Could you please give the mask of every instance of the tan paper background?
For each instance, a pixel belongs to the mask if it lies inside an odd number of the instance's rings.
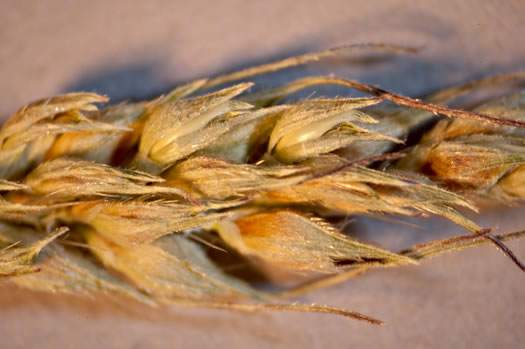
[[[525,1],[358,1],[354,0],[296,1],[291,0],[233,1],[23,1],[1,0],[0,5],[0,116],[4,119],[22,105],[34,99],[72,90],[93,90],[107,94],[114,100],[150,97],[167,90],[178,83],[288,56],[347,43],[376,41],[423,47],[416,56],[381,57],[370,62],[366,56],[337,58],[257,79],[264,86],[273,86],[288,79],[311,74],[335,73],[340,76],[358,79],[413,96],[470,79],[525,68]],[[380,328],[355,321],[327,315],[280,313],[243,314],[220,311],[185,309],[152,309],[122,300],[115,301],[99,295],[88,297],[40,294],[0,284],[0,348],[149,348],[258,347],[297,348],[403,347],[412,348],[520,348],[525,341],[525,276],[492,247],[483,247],[424,262],[421,266],[375,271],[339,286],[302,297],[301,301],[346,307],[384,320],[386,325]],[[359,221],[352,227],[362,238],[375,239],[391,249],[466,232],[452,224],[438,219],[427,219],[425,228],[419,230],[368,219]],[[503,231],[525,229],[523,208],[484,209],[478,221]],[[525,243],[513,242],[508,245],[525,260]]]

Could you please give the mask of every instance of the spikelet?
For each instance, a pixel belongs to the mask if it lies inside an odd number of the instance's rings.
[[[12,116],[4,125],[0,131],[0,177],[7,179],[15,178],[36,165],[44,159],[45,154],[52,145],[56,135],[77,130],[93,130],[93,132],[114,132],[118,127],[107,124],[102,124],[89,121],[83,113],[95,112],[98,108],[92,103],[108,101],[105,97],[94,94],[84,93],[73,93],[65,95],[41,100],[24,107]]]
[[[470,120],[442,120],[430,131],[424,136],[419,144],[413,148],[405,159],[399,161],[397,167],[425,174],[438,183],[459,192],[466,194],[495,198],[507,202],[524,198],[524,186],[521,179],[525,166],[525,132],[520,128],[497,125],[492,125]],[[515,95],[494,100],[479,106],[474,110],[507,119],[523,120],[525,113],[525,93],[520,93]]]
[[[16,246],[19,241],[11,241],[11,245],[4,247],[0,252],[0,277],[15,276],[35,272],[39,270],[39,268],[32,265],[37,256],[43,248],[59,236],[64,234],[69,229],[65,228],[66,229],[61,229],[45,238],[33,242],[25,247],[20,247]],[[5,226],[7,227],[2,226],[3,230],[14,230],[17,228]]]
[[[281,117],[276,123],[270,136],[268,146],[268,153],[273,154],[276,159],[285,163],[293,163],[333,151],[342,148],[359,141],[376,140],[390,140],[395,142],[396,140],[383,135],[371,132],[365,128],[359,127],[356,123],[374,123],[378,121],[355,109],[380,103],[380,99],[368,98],[356,98],[354,99],[320,99],[303,102],[284,112]]]
[[[142,161],[150,161],[164,168],[177,161],[205,147],[225,133],[230,128],[240,123],[246,122],[257,115],[247,112],[252,106],[247,103],[232,99],[253,85],[249,83],[244,83],[204,96],[181,100],[177,100],[160,105],[153,110],[145,123],[136,160],[137,164],[140,168]]]
[[[171,233],[200,227],[222,219],[229,214],[208,212],[206,206],[199,206],[189,203],[165,202],[151,202],[139,200],[115,201],[104,200],[77,205],[68,211],[66,219],[71,222],[82,222],[90,225],[109,240],[123,246],[134,246],[151,242],[160,237]]]
[[[129,196],[152,195],[180,196],[187,197],[186,193],[177,188],[146,184],[155,184],[164,182],[164,178],[141,172],[111,167],[107,165],[84,161],[61,158],[45,162],[39,166],[24,178],[24,184],[40,195],[47,195],[55,199],[70,201],[86,197],[107,196]]]
[[[166,185],[172,185],[186,190],[193,195],[203,198],[215,200],[249,196],[263,193],[268,191],[286,187],[297,183],[306,178],[307,169],[299,166],[287,166],[279,165],[267,167],[231,162],[220,158],[205,156],[197,156],[181,162],[174,166],[163,174],[167,181]]]
[[[315,175],[309,180],[281,189],[268,192],[264,197],[269,202],[307,205],[345,214],[365,214],[369,215],[385,213],[407,215],[414,215],[424,213],[431,213],[444,216],[472,231],[482,230],[479,226],[456,211],[452,206],[461,206],[476,209],[471,203],[458,195],[440,188],[423,177],[409,173],[397,172],[384,172],[360,166],[354,166],[344,167],[349,164],[337,156],[321,157],[310,163],[314,168],[330,169],[335,167],[336,170],[328,171],[328,175]]]
[[[0,131],[0,276],[20,286],[54,292],[102,292],[124,295],[152,305],[164,303],[238,310],[285,310],[319,312],[342,315],[381,325],[380,321],[357,313],[327,306],[276,303],[284,297],[338,282],[373,268],[405,265],[442,253],[493,242],[519,266],[525,268],[504,244],[505,239],[523,237],[523,233],[494,235],[463,215],[459,208],[477,211],[471,197],[488,196],[508,201],[525,196],[521,175],[525,172],[524,93],[496,100],[469,111],[445,106],[472,89],[522,79],[522,73],[490,78],[438,92],[423,102],[356,81],[330,77],[307,77],[276,88],[250,94],[251,81],[220,87],[227,83],[354,50],[377,49],[404,52],[412,50],[374,44],[355,45],[299,56],[210,79],[201,79],[184,85],[154,100],[98,108],[108,98],[90,93],[74,93],[37,101],[16,112]],[[327,220],[340,222],[350,215],[382,216],[387,215],[425,216],[432,214],[442,216],[468,229],[475,234],[410,248],[396,253],[345,235]],[[288,291],[269,292],[228,271],[224,261],[212,252],[239,259],[243,266],[261,270],[261,260],[273,268],[302,273],[321,273],[328,276],[320,281]],[[297,91],[324,83],[360,90],[371,97],[305,99],[294,103],[284,100]],[[434,118],[435,113],[454,118],[440,121],[414,146],[405,144],[408,135]]]
[[[46,154],[46,160],[58,158],[71,158],[80,159],[102,163],[111,163],[114,156],[120,155],[135,146],[138,138],[137,133],[143,125],[143,121],[147,110],[146,103],[136,103],[134,104],[123,104],[106,107],[97,114],[93,115],[93,119],[97,121],[111,124],[121,128],[122,132],[84,132],[67,133],[59,135]]]
[[[415,263],[412,259],[402,256],[350,239],[339,232],[327,222],[317,217],[310,217],[288,210],[279,210],[249,216],[235,221],[223,221],[217,224],[217,230],[224,241],[243,254],[256,256],[283,269],[331,273],[337,272],[346,266],[362,265],[371,262],[377,262],[382,264],[397,265],[411,263]]]
[[[155,304],[147,297],[139,293],[132,287],[112,276],[81,251],[67,248],[51,240],[67,232],[67,228],[61,228],[47,238],[42,240],[38,231],[27,227],[22,227],[9,224],[0,224],[0,244],[18,244],[14,247],[9,247],[2,250],[11,254],[18,250],[17,254],[25,259],[18,258],[18,262],[33,262],[38,253],[38,258],[35,263],[30,265],[22,264],[17,268],[16,273],[10,280],[20,286],[32,289],[52,292],[77,293],[84,293],[88,291],[98,291],[106,293],[128,296],[147,304]],[[29,246],[23,248],[17,247],[19,243]],[[0,268],[4,274],[5,272],[3,264]],[[40,253],[43,247],[46,248]]]
[[[91,246],[95,247],[94,252],[107,266],[122,273],[132,280],[140,289],[159,299],[183,299],[209,301],[214,300],[231,300],[243,295],[256,299],[260,299],[262,294],[241,281],[229,276],[222,271],[208,259],[203,246],[182,235],[173,235],[165,236],[151,243],[137,247],[122,247],[107,241],[93,230],[85,232],[87,241]]]
[[[423,126],[428,122],[435,117],[434,113],[428,110],[405,108],[396,107],[377,108],[369,113],[380,122],[366,127],[372,131],[380,133],[404,141],[414,129]],[[476,90],[519,81],[525,77],[525,73],[515,73],[490,77],[445,89],[423,98],[423,101],[437,105],[444,106]],[[382,142],[361,142],[355,145],[350,145],[341,152],[344,157],[355,159],[359,159],[382,154],[392,150],[397,143],[387,141]],[[334,79],[336,84],[340,83],[339,79]]]

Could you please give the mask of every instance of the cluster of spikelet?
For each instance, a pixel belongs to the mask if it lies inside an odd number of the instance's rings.
[[[522,237],[522,233],[494,235],[460,213],[457,208],[475,209],[472,199],[488,197],[511,203],[525,196],[525,111],[525,93],[520,93],[490,101],[470,111],[447,108],[447,104],[471,90],[525,78],[523,73],[496,77],[439,92],[422,102],[355,81],[326,77],[309,77],[272,90],[249,94],[251,83],[244,82],[216,90],[220,86],[252,76],[307,62],[343,51],[362,48],[391,48],[380,45],[358,45],[296,57],[209,80],[192,81],[153,101],[96,107],[108,98],[92,93],[73,93],[33,102],[14,114],[0,130],[0,277],[24,287],[55,292],[85,292],[98,291],[128,295],[148,304],[171,303],[230,309],[282,309],[336,313],[380,324],[364,315],[331,307],[282,303],[283,296],[295,293],[263,290],[231,273],[220,262],[220,255],[230,254],[257,269],[275,268],[329,275],[302,291],[341,280],[371,268],[417,263],[421,258],[491,242],[520,264],[502,241]],[[352,215],[387,215],[417,216],[440,215],[468,229],[473,234],[415,247],[397,253],[358,241],[340,232],[333,223]],[[350,98],[310,98],[291,103],[278,103],[301,89],[323,84],[332,84],[360,90],[370,97]],[[415,128],[435,120],[435,113],[450,117],[437,122],[413,147],[404,142]]]

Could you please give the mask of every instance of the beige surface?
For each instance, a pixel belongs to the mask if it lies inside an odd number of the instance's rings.
[[[332,60],[259,79],[264,86],[306,74],[336,73],[341,76],[356,78],[404,93],[416,95],[466,79],[525,68],[525,3],[521,1],[422,1],[418,2],[384,1],[233,1],[21,1],[1,0],[0,6],[0,116],[5,117],[30,100],[70,90],[94,89],[117,99],[152,96],[184,81],[286,56],[345,43],[377,41],[425,47],[420,54],[372,64],[349,58]],[[137,348],[150,347],[283,347],[344,348],[348,347],[469,348],[519,348],[525,341],[525,277],[492,247],[486,247],[427,261],[421,266],[373,272],[339,286],[312,294],[300,300],[347,307],[382,319],[387,325],[380,328],[356,321],[323,315],[280,313],[245,314],[185,309],[151,309],[121,301],[115,302],[98,296],[90,298],[39,294],[0,285],[0,347],[80,348],[107,347]],[[361,237],[378,240],[389,248],[400,248],[416,242],[463,233],[461,229],[441,220],[427,220],[428,228],[420,230],[362,219],[353,226]],[[525,228],[523,208],[489,212],[485,210],[480,221],[486,226],[498,226],[501,232]],[[508,244],[525,260],[525,242]]]

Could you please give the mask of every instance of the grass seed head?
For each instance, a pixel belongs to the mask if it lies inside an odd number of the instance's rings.
[[[489,78],[440,91],[422,101],[402,96],[361,82],[330,77],[308,77],[268,90],[250,94],[251,81],[208,92],[213,87],[352,50],[372,49],[406,51],[386,45],[355,45],[299,56],[214,78],[192,81],[154,100],[99,107],[108,98],[92,93],[73,93],[37,101],[17,111],[0,131],[0,276],[24,287],[55,292],[103,292],[127,295],[151,305],[163,302],[224,309],[251,310],[267,309],[322,312],[343,315],[378,324],[377,320],[353,312],[324,306],[272,304],[278,295],[262,291],[237,274],[227,270],[212,250],[234,259],[237,253],[243,267],[258,259],[275,268],[334,274],[333,278],[303,287],[303,291],[334,283],[376,267],[395,266],[489,242],[497,246],[521,268],[525,268],[502,241],[524,235],[493,235],[462,214],[457,208],[477,209],[463,194],[519,201],[525,194],[522,176],[525,171],[524,93],[491,101],[471,110],[450,109],[447,104],[475,89],[524,78],[521,73]],[[381,216],[387,214],[414,216],[440,215],[466,228],[475,234],[418,246],[397,253],[345,236],[325,219],[344,220],[350,215]],[[309,99],[278,104],[293,93],[323,83],[359,90],[371,97]],[[457,118],[439,121],[413,145],[404,143],[409,135],[437,114]],[[258,302],[254,304],[233,303],[239,298]],[[55,240],[69,228],[69,236]]]

